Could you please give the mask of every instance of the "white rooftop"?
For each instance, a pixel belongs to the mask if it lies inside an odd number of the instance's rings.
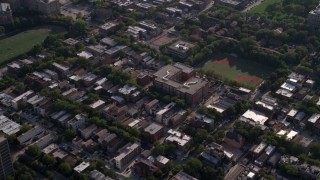
[[[84,170],[90,166],[90,163],[88,162],[82,162],[82,163],[75,167],[74,170],[79,173],[83,172]]]
[[[287,134],[287,131],[283,130],[280,130],[277,134],[277,135],[281,136],[285,136],[283,135]]]
[[[181,132],[171,129],[168,132],[168,134],[170,134],[166,139],[166,141],[174,142],[178,144],[179,146],[183,146],[187,144],[191,139],[191,137],[187,135],[181,133]]]
[[[53,143],[54,144],[51,144],[46,147],[42,150],[43,153],[48,154],[54,151],[60,147],[58,145]]]
[[[293,117],[298,113],[298,110],[294,109],[291,109],[288,114],[288,116]]]
[[[90,107],[94,109],[106,103],[102,100],[99,100],[89,105]]]
[[[314,84],[316,82],[314,81],[309,79],[305,82],[309,84]]]
[[[264,125],[265,123],[268,119],[268,117],[266,117],[263,113],[253,110],[248,110],[241,116],[247,119],[251,120],[259,124]]]
[[[296,88],[297,87],[287,82],[286,82],[282,84],[281,87],[282,88],[291,92],[295,90]]]
[[[308,122],[312,123],[316,123],[319,119],[320,118],[320,114],[313,114],[308,120]]]
[[[272,106],[266,103],[259,101],[257,101],[256,104],[257,105],[263,106],[262,107],[267,109],[271,111],[272,111],[274,110],[274,106]]]
[[[227,109],[224,109],[215,105],[208,105],[207,108],[211,109],[215,109],[217,112],[222,113]]]
[[[240,87],[239,86],[239,90],[244,92],[249,93],[251,92],[251,90],[246,88]]]
[[[91,59],[89,58],[93,57],[93,54],[89,52],[85,51],[83,51],[77,54],[79,57],[82,57],[86,59]]]
[[[167,164],[170,160],[167,158],[163,156],[159,155],[160,156],[156,157],[156,160],[162,164]]]
[[[276,95],[277,94],[290,98],[293,96],[293,95],[294,94],[289,91],[285,89],[279,89],[276,91]]]
[[[250,172],[249,172],[247,176],[247,177],[251,179],[254,178],[255,174],[256,173]]]
[[[286,139],[291,140],[299,133],[297,132],[292,130],[286,135]]]

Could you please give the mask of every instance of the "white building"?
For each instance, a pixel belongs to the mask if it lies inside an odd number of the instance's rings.
[[[94,109],[98,109],[104,106],[105,104],[106,103],[102,100],[97,100],[97,101],[89,105],[90,108]]]
[[[165,142],[174,144],[178,147],[182,149],[187,147],[189,144],[191,140],[191,137],[180,132],[172,129],[171,128],[168,132],[169,136],[165,139]]]
[[[254,123],[255,124],[264,125],[269,118],[264,115],[263,113],[253,110],[247,110],[239,119],[243,121],[250,121]]]
[[[90,166],[90,163],[88,162],[82,162],[82,163],[75,167],[74,170],[75,172],[80,173],[81,173]]]

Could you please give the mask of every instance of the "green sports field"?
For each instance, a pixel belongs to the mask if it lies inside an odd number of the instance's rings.
[[[6,38],[1,40],[0,41],[0,64],[1,64],[9,60],[22,54],[26,53],[32,49],[34,45],[36,45],[42,43],[46,38],[49,34],[56,34],[61,33],[65,31],[66,30],[62,28],[57,26],[43,26],[45,27],[40,27],[28,30],[17,34]]]
[[[213,73],[218,75],[225,79],[238,82],[238,83],[250,88],[254,88],[258,86],[261,82],[271,74],[272,70],[271,68],[265,66],[249,60],[238,58],[234,56],[222,54],[214,55],[213,58],[202,65],[201,69],[205,71],[212,71]]]
[[[266,8],[270,5],[277,3],[279,3],[283,0],[263,0],[265,1],[261,2],[262,3],[258,5],[249,10],[248,13],[261,13],[265,12]]]

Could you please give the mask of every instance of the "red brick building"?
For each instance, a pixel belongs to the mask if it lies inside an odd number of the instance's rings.
[[[225,143],[235,148],[241,148],[244,144],[245,140],[244,139],[241,135],[237,133],[232,130],[230,130],[226,132],[224,138]]]
[[[144,129],[144,133],[145,132],[149,135],[149,139],[153,142],[157,140],[158,140],[163,137],[164,131],[164,127],[161,125],[154,123],[152,123]]]
[[[189,104],[193,105],[201,102],[208,94],[208,82],[206,79],[195,77],[195,69],[186,65],[180,63],[176,63],[173,65],[168,65],[164,67],[152,75],[154,80],[153,83],[156,88],[167,93],[171,95],[177,96],[185,100]]]

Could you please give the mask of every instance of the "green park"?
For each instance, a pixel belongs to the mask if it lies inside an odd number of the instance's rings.
[[[65,31],[66,30],[62,28],[57,26],[42,26],[44,27],[40,27],[24,31],[9,37],[0,40],[0,64],[4,63],[18,56],[26,53],[30,51],[34,46],[35,45],[40,44],[51,34],[57,34],[61,33]]]
[[[266,11],[267,7],[271,5],[277,3],[279,3],[283,0],[264,0],[261,2],[262,3],[254,7],[247,12],[252,13],[264,13]]]

